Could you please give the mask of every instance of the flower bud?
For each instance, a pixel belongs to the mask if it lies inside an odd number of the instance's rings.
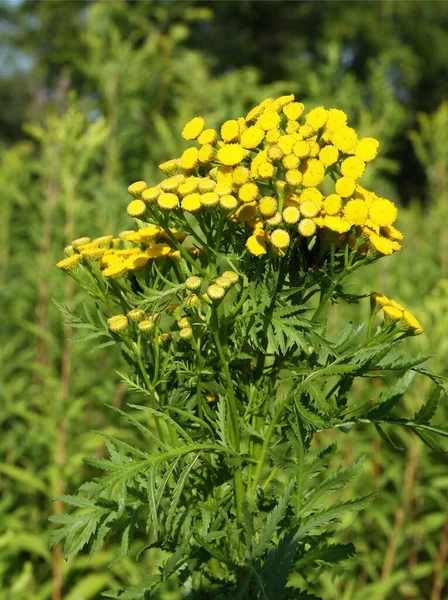
[[[202,280],[197,276],[192,276],[187,278],[186,283],[185,281],[186,288],[192,291],[196,291],[200,288],[202,284]]]
[[[145,314],[143,310],[141,309],[134,309],[128,312],[128,318],[137,323],[141,322],[144,318]]]
[[[179,333],[179,337],[183,340],[191,340],[193,337],[193,331],[191,327],[184,327],[186,328],[182,328]]]
[[[200,298],[195,294],[190,294],[190,295],[186,297],[185,302],[184,300],[185,307],[190,308],[194,307],[200,303]]]
[[[238,274],[236,272],[232,271],[226,271],[222,273],[222,277],[225,277],[231,281],[232,285],[236,284],[238,282],[239,278]]]
[[[152,320],[146,319],[141,321],[140,321],[138,325],[138,328],[142,334],[148,335],[149,334],[153,331],[154,327],[154,323]]]
[[[169,333],[165,333],[158,336],[158,344],[161,346],[163,346],[168,343],[172,340],[172,335]]]
[[[217,278],[215,283],[220,286],[224,288],[225,290],[229,289],[232,285],[232,283],[230,279],[224,276],[221,276]]]
[[[135,198],[140,198],[143,191],[148,187],[145,181],[138,181],[128,186],[127,190],[129,194]]]
[[[74,240],[73,240],[71,244],[75,249],[90,242],[90,237],[85,236],[83,237],[78,238]]]
[[[118,315],[110,317],[107,321],[107,323],[111,332],[118,334],[122,334],[127,330],[128,326],[128,318],[124,315]]]
[[[71,256],[66,257],[68,258],[63,259],[57,263],[57,267],[67,272],[73,270],[81,263],[82,259],[82,255],[80,254],[75,254]]]
[[[208,287],[207,292],[209,298],[214,301],[217,301],[223,298],[225,294],[225,290],[222,286],[215,284],[213,284]]]
[[[178,327],[181,329],[183,329],[191,326],[192,320],[192,318],[190,317],[184,317],[180,319],[179,319],[177,323]]]

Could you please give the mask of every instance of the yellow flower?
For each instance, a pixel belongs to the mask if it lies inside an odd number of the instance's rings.
[[[330,144],[320,150],[319,155],[319,159],[326,167],[330,166],[334,164],[338,161],[339,156],[339,152],[337,148]]]
[[[297,169],[290,169],[288,170],[287,170],[285,175],[285,179],[288,184],[289,185],[295,187],[300,185],[304,179],[304,175]]]
[[[307,139],[313,137],[315,133],[315,130],[310,124],[306,123],[299,128],[299,133],[302,137],[303,139]]]
[[[176,194],[170,193],[162,193],[159,197],[157,201],[159,207],[163,210],[169,211],[175,209],[179,204],[179,200]]]
[[[336,181],[335,187],[336,193],[340,195],[343,198],[347,198],[351,196],[355,191],[356,183],[354,179],[347,177],[342,177]]]
[[[341,162],[341,171],[342,175],[349,177],[355,180],[360,178],[363,174],[365,169],[365,163],[361,160],[355,156],[351,156]]]
[[[233,182],[236,186],[240,186],[249,181],[250,177],[250,172],[248,168],[243,166],[239,166],[234,169],[232,176]]]
[[[169,175],[173,175],[177,172],[179,164],[179,160],[177,159],[171,159],[159,165],[159,168],[164,174]]]
[[[142,334],[147,335],[151,333],[154,329],[155,324],[153,319],[145,319],[141,321],[140,321],[138,325],[139,330]]]
[[[384,237],[374,233],[369,234],[369,239],[372,246],[377,252],[383,255],[391,255],[394,251],[394,247],[393,242]]]
[[[199,152],[196,147],[191,147],[186,150],[182,153],[180,160],[180,165],[182,169],[188,170],[192,170],[197,166],[198,162],[198,156]]]
[[[192,140],[197,139],[202,132],[204,128],[204,119],[201,117],[195,117],[186,124],[182,132],[182,137],[187,140]]]
[[[394,323],[400,320],[402,320],[401,319],[403,315],[403,311],[395,307],[389,305],[385,306],[384,306],[383,310],[385,319],[386,322],[390,322]]]
[[[172,250],[171,246],[165,243],[157,243],[147,248],[145,252],[148,258],[158,258],[169,255]]]
[[[317,205],[311,200],[306,200],[300,203],[300,213],[305,217],[310,218],[315,217],[319,213],[319,209]]]
[[[347,122],[347,116],[345,112],[341,110],[332,108],[328,112],[328,117],[327,121],[325,125],[325,131],[332,132],[344,127]]]
[[[142,193],[147,187],[147,185],[145,181],[138,181],[128,186],[127,190],[129,194],[135,198],[140,198]]]
[[[316,187],[311,187],[304,190],[301,194],[299,200],[300,203],[306,200],[311,200],[316,206],[320,211],[321,207],[322,209],[323,197],[322,193]]]
[[[399,241],[403,239],[403,234],[397,229],[394,226],[391,225],[387,226],[383,226],[381,229],[382,234],[389,239]]]
[[[146,242],[154,240],[161,232],[161,227],[152,225],[141,229],[136,233],[137,237],[136,242]],[[134,240],[129,240],[129,236],[127,239],[130,241]]]
[[[281,135],[278,139],[276,143],[280,147],[284,154],[291,154],[292,152],[293,147],[296,142],[296,138],[292,135]]]
[[[232,271],[226,271],[222,273],[222,277],[224,277],[228,279],[231,283],[233,285],[234,285],[238,282],[239,278],[239,276],[236,272]]]
[[[372,202],[369,208],[369,216],[372,221],[376,224],[380,226],[390,226],[396,220],[397,214],[397,209],[394,203],[384,198],[378,198]]]
[[[217,157],[220,162],[224,165],[229,166],[233,166],[237,164],[242,161],[245,155],[245,149],[239,144],[227,144],[222,147],[218,150]]]
[[[139,322],[143,320],[145,313],[142,309],[134,309],[130,311],[129,311],[127,315],[129,319],[130,319],[134,322]]]
[[[264,196],[259,202],[258,207],[259,211],[262,216],[267,218],[272,217],[276,213],[278,206],[277,200],[275,198],[268,196]]]
[[[266,132],[265,139],[267,144],[275,144],[277,143],[279,138],[280,138],[281,133],[279,129],[273,129]]]
[[[305,122],[309,125],[316,131],[324,126],[328,119],[328,111],[321,106],[313,109],[307,114],[305,118]]]
[[[423,333],[423,329],[421,325],[414,315],[405,309],[403,312],[403,316],[402,318],[404,322],[409,328],[413,330],[413,334],[416,335]]]
[[[280,229],[276,229],[271,233],[270,237],[270,241],[271,245],[278,249],[284,249],[288,247],[290,243],[290,237],[289,233],[285,230]]]
[[[221,286],[216,284],[211,284],[207,289],[207,293],[210,299],[214,301],[217,301],[223,298],[225,294],[226,290]]]
[[[75,254],[67,257],[58,262],[56,266],[61,269],[65,271],[69,271],[76,268],[82,261],[82,257],[83,258],[81,254]]]
[[[325,169],[323,164],[319,160],[315,159],[309,159],[304,166],[303,171],[303,185],[306,187],[314,187],[320,184],[323,180],[325,176]]]
[[[186,288],[190,290],[191,291],[196,291],[200,289],[202,284],[202,280],[197,276],[191,276],[186,279],[185,284]]]
[[[300,211],[297,207],[293,206],[289,206],[284,209],[282,214],[284,222],[288,224],[289,225],[296,224],[300,219]]]
[[[227,182],[222,182],[217,184],[213,191],[220,196],[229,195],[233,192],[233,187],[231,183]]]
[[[283,153],[282,149],[278,146],[274,145],[270,147],[269,147],[267,151],[267,156],[270,161],[277,161],[283,158]]]
[[[323,205],[325,211],[327,215],[337,215],[340,211],[342,206],[342,202],[341,197],[337,194],[331,194],[325,198]]]
[[[239,189],[238,195],[240,200],[245,203],[249,203],[255,201],[258,196],[259,190],[256,184],[249,182],[242,185]]]
[[[180,329],[191,326],[192,322],[192,318],[190,317],[183,317],[177,321],[177,324]]]
[[[142,192],[141,199],[145,202],[150,203],[156,201],[161,192],[161,190],[158,186],[154,186],[146,189]]]
[[[106,249],[97,247],[98,248],[93,248],[85,250],[81,250],[81,254],[82,258],[89,260],[97,261],[98,260],[102,258],[102,257],[106,251]],[[81,255],[76,255],[76,256],[80,256]]]
[[[267,179],[273,177],[275,171],[274,167],[271,163],[267,162],[262,162],[258,168],[258,174],[259,178],[263,179]]]
[[[187,194],[183,199],[181,203],[182,209],[188,212],[194,213],[201,209],[201,195],[196,192],[191,193],[193,194]]]
[[[298,226],[298,230],[300,234],[304,237],[311,237],[316,231],[316,225],[314,221],[308,218],[306,218],[301,220]]]
[[[252,220],[256,215],[257,211],[255,202],[249,204],[245,204],[239,207],[235,212],[234,216],[236,222],[246,222]]]
[[[291,102],[291,103],[283,107],[283,112],[289,120],[298,120],[302,116],[304,109],[304,104],[297,102]]]
[[[211,179],[207,177],[205,177],[199,182],[198,187],[198,192],[202,193],[213,192],[216,187],[217,183]]]
[[[288,121],[285,129],[286,134],[293,134],[298,131],[298,130],[300,126],[298,122],[296,121]]]
[[[119,278],[125,275],[127,271],[127,269],[124,262],[119,261],[115,261],[102,272],[105,277],[115,278]]]
[[[215,151],[212,145],[208,144],[204,144],[199,150],[198,155],[198,159],[200,163],[205,164],[210,163],[213,159],[215,155]]]
[[[310,147],[310,151],[309,156],[314,158],[318,157],[321,149],[320,144],[315,140],[308,140],[309,145]]]
[[[124,315],[115,315],[117,316],[110,317],[107,321],[110,330],[114,333],[120,334],[127,330],[128,326],[128,318]]]
[[[218,205],[219,203],[219,196],[217,193],[213,192],[209,192],[204,194],[200,197],[200,201],[201,205],[207,208],[212,208]]]
[[[339,129],[338,129],[332,134],[331,139],[335,147],[341,151],[347,154],[353,154],[355,150],[358,140],[356,132],[353,128],[350,128],[345,126]]]
[[[388,305],[390,305],[390,301],[388,297],[382,294],[376,292],[371,294],[371,309],[374,310],[374,309],[378,310]]]
[[[85,236],[76,239],[71,242],[71,244],[73,247],[74,248],[78,248],[87,244],[90,242],[90,237]]]
[[[265,133],[260,127],[256,126],[252,126],[247,129],[241,134],[240,142],[242,147],[248,149],[252,149],[257,147],[264,139]]]
[[[224,141],[228,142],[232,142],[238,138],[240,133],[238,121],[234,120],[225,121],[221,128],[221,137]]]
[[[138,254],[130,257],[125,261],[125,265],[128,270],[131,270],[142,267],[146,265],[149,259],[149,258],[145,252],[142,252]]]
[[[286,105],[291,103],[295,99],[294,94],[290,94],[288,95],[284,95],[279,97],[273,101],[272,105],[269,106],[269,110],[279,110]]]
[[[127,208],[127,212],[129,216],[136,218],[143,216],[146,211],[146,204],[141,200],[134,200],[129,203],[129,204]]]
[[[262,113],[266,106],[273,102],[273,98],[267,98],[262,102],[258,105],[251,109],[245,118],[246,122],[249,122],[254,120]]]
[[[351,226],[349,223],[340,217],[336,216],[332,216],[326,215],[323,220],[324,227],[341,234],[346,232],[350,230]]]
[[[218,135],[215,129],[209,128],[210,129],[205,129],[199,136],[197,141],[202,145],[209,144],[215,144],[218,138]]]
[[[221,196],[219,201],[220,205],[224,210],[231,211],[237,208],[238,204],[238,200],[232,195],[228,194],[227,195]]]
[[[179,182],[177,179],[173,178],[170,178],[166,179],[160,183],[160,188],[165,192],[176,192],[179,186]]]
[[[179,332],[179,336],[181,340],[187,341],[192,339],[193,337],[193,331],[191,327],[184,327],[186,328],[182,328]]]
[[[351,200],[345,205],[344,210],[344,216],[347,221],[352,225],[364,225],[368,216],[368,209],[365,203],[362,200],[356,199],[355,200]]]
[[[198,182],[196,181],[186,181],[186,182],[180,185],[178,189],[178,194],[182,197],[184,197],[195,192],[197,190],[198,186]]]
[[[297,156],[293,154],[288,154],[283,157],[282,162],[283,167],[288,170],[292,169],[296,169],[299,165],[300,162]],[[268,157],[269,155],[269,150],[268,152]]]
[[[276,227],[281,224],[282,220],[282,217],[280,213],[278,212],[276,212],[272,217],[266,220],[266,224],[270,226],[271,227]]]
[[[365,162],[369,162],[375,158],[377,154],[379,146],[379,142],[373,138],[366,137],[361,139],[357,144],[355,150],[355,155],[361,160]]]
[[[267,250],[266,249],[266,240],[264,235],[259,235],[256,233],[249,237],[246,242],[246,247],[249,253],[257,257],[266,254]]]

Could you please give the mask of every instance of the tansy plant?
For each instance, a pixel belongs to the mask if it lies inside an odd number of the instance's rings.
[[[342,110],[319,107],[308,111],[292,95],[263,101],[244,117],[224,122],[219,132],[206,127],[201,116],[189,121],[182,132],[183,139],[195,141],[181,156],[159,165],[166,178],[154,187],[141,180],[129,186],[132,229],[93,240],[82,238],[72,242],[58,266],[76,280],[97,303],[97,316],[79,317],[62,308],[72,325],[88,329],[87,339],[105,336],[104,346],[118,344],[131,372],[121,375],[132,391],[142,393],[140,404],[131,404],[121,415],[135,426],[137,442],[132,444],[104,435],[110,458],[88,459],[88,464],[104,473],[63,501],[76,508],[72,513],[52,518],[61,525],[54,533],[54,544],[64,539],[67,557],[89,544],[94,555],[111,535],[122,539],[117,561],[139,542],[141,551],[153,551],[157,563],[146,582],[129,590],[110,592],[109,597],[133,599],[159,597],[169,579],[186,598],[317,598],[316,573],[324,565],[352,556],[352,544],[329,544],[333,526],[346,512],[362,509],[371,498],[341,499],[342,490],[361,468],[362,458],[351,466],[326,472],[337,446],[324,447],[318,434],[332,427],[347,432],[356,424],[373,424],[384,439],[396,445],[391,425],[413,429],[433,450],[439,449],[437,434],[448,436],[447,430],[430,424],[443,389],[439,378],[423,365],[424,358],[407,358],[397,350],[403,339],[423,332],[418,320],[398,303],[376,293],[370,296],[370,315],[364,325],[347,327],[336,335],[328,335],[326,308],[338,300],[361,300],[343,288],[344,280],[354,271],[400,249],[401,234],[395,227],[397,206],[358,184],[368,163],[375,159],[379,144],[374,138],[359,138]],[[432,378],[435,388],[429,399],[410,420],[400,415],[398,405],[416,373]],[[359,378],[383,380],[378,393],[372,388],[355,401],[351,391]]]

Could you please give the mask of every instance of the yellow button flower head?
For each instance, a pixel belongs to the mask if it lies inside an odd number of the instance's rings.
[[[355,154],[358,158],[364,162],[368,162],[373,160],[376,156],[379,148],[379,143],[376,139],[367,137],[361,139],[357,144],[355,150]]]
[[[258,168],[258,174],[259,178],[264,179],[268,179],[273,177],[274,175],[275,169],[273,165],[269,162],[262,162]]]
[[[114,333],[120,334],[126,331],[128,327],[128,318],[124,315],[117,315],[110,317],[107,321],[110,330]]]
[[[202,193],[213,192],[217,184],[216,183],[216,182],[211,179],[207,177],[205,177],[199,182],[198,187],[198,192]]]
[[[140,198],[142,193],[147,187],[147,185],[145,181],[138,181],[128,186],[127,190],[129,194],[135,198]]]
[[[299,157],[300,158],[304,158],[310,155],[311,148],[309,143],[304,140],[300,140],[302,141],[297,141],[294,145],[292,150],[295,156]]]
[[[178,170],[179,164],[179,160],[177,159],[171,159],[159,165],[159,169],[165,174],[170,176],[175,174]]]
[[[140,309],[134,309],[130,311],[129,311],[127,315],[129,319],[130,319],[134,322],[138,323],[143,320],[145,314],[144,310]]]
[[[208,128],[210,129],[205,129],[199,136],[197,141],[202,145],[209,144],[215,144],[218,138],[218,135],[215,129]]]
[[[176,208],[179,204],[179,200],[176,194],[170,193],[162,193],[157,200],[158,206],[163,210],[170,211]]]
[[[236,210],[234,215],[236,222],[246,222],[251,220],[255,217],[257,213],[256,204],[255,202],[247,204],[244,204]]]
[[[325,176],[325,169],[323,164],[319,160],[315,159],[309,159],[304,166],[303,171],[303,185],[306,187],[314,187],[320,184],[323,180]]]
[[[234,285],[238,282],[239,278],[239,274],[233,271],[226,271],[222,273],[222,277],[224,277],[230,280],[231,284]]]
[[[381,229],[383,235],[389,239],[399,241],[403,239],[403,234],[397,229],[393,226],[392,225],[388,226],[383,226]]]
[[[233,190],[233,187],[231,183],[227,182],[222,182],[217,184],[213,191],[221,197],[222,196],[231,194]]]
[[[263,217],[268,218],[272,217],[277,211],[278,205],[277,201],[274,197],[266,196],[259,201],[258,208],[260,213]]]
[[[358,138],[356,132],[353,128],[347,127],[343,127],[338,129],[332,134],[331,138],[333,145],[341,151],[347,154],[354,154],[356,146],[358,142]]]
[[[277,111],[281,109],[285,106],[289,104],[294,101],[295,97],[293,93],[288,95],[284,95],[275,99],[269,106],[269,110],[275,110]]]
[[[228,120],[222,125],[221,130],[221,137],[224,141],[229,142],[235,141],[239,137],[240,131],[238,121],[234,120]]]
[[[201,117],[195,117],[186,124],[182,132],[182,137],[187,140],[193,140],[197,139],[202,132],[204,128],[204,119]]]
[[[151,319],[144,319],[138,324],[138,328],[141,333],[145,335],[147,335],[151,333],[154,329],[155,325],[154,321]]]
[[[264,235],[259,235],[256,233],[249,237],[246,242],[246,247],[249,253],[253,255],[258,257],[263,255],[267,253],[266,246],[266,239]]]
[[[223,298],[225,294],[226,290],[221,286],[216,284],[211,284],[207,289],[207,293],[210,299],[214,301],[217,301]]]
[[[113,278],[118,278],[122,277],[127,273],[127,269],[124,263],[120,261],[116,261],[105,269],[103,271],[103,276]]]
[[[236,165],[243,160],[245,155],[245,151],[243,147],[239,144],[227,144],[222,147],[218,150],[217,157],[220,162],[224,165],[228,166],[232,166]]]
[[[322,208],[323,199],[323,195],[316,187],[311,187],[304,190],[301,194],[299,199],[300,203],[304,202],[305,200],[309,200],[313,202],[319,210]]]
[[[365,168],[365,163],[361,160],[355,156],[351,156],[342,161],[341,168],[341,172],[343,176],[351,177],[353,179],[359,179],[363,175]]]
[[[347,198],[353,195],[354,191],[355,191],[356,183],[354,179],[347,177],[342,177],[336,181],[335,188],[337,194],[338,194],[343,198]]]
[[[129,216],[136,218],[140,217],[144,215],[146,211],[146,204],[141,200],[134,200],[129,203],[129,204],[127,208],[127,212]]]
[[[267,151],[267,156],[268,160],[274,162],[279,160],[282,159],[283,155],[284,154],[282,150],[279,146],[274,145],[270,147],[269,147]]]
[[[182,328],[179,332],[179,336],[181,340],[187,341],[192,339],[193,337],[193,331],[191,327],[184,327],[186,328]]]
[[[202,284],[202,280],[197,276],[191,276],[186,279],[185,284],[187,288],[191,291],[196,291],[200,289]]]
[[[148,257],[152,259],[156,258],[160,258],[164,256],[168,256],[171,253],[172,249],[168,244],[162,243],[157,243],[149,247],[145,252]]]
[[[240,142],[242,147],[248,149],[253,149],[257,147],[263,140],[265,135],[265,131],[261,128],[257,126],[251,126],[244,131],[241,135]]]
[[[305,122],[309,125],[316,131],[324,126],[328,119],[328,111],[321,106],[313,109],[307,114],[305,118]]]
[[[199,152],[196,147],[191,147],[186,150],[182,153],[180,160],[180,164],[181,168],[187,170],[191,170],[195,168],[198,163],[198,156]]]
[[[285,132],[288,134],[293,134],[299,130],[300,126],[298,122],[296,121],[288,121],[286,125]]]
[[[291,102],[291,103],[283,107],[283,112],[289,120],[299,120],[302,115],[304,111],[304,104],[297,102]]]
[[[385,320],[385,321],[394,322],[400,321],[403,315],[403,311],[395,307],[388,305],[383,308],[383,309]]]
[[[273,98],[268,98],[264,100],[260,104],[251,109],[245,118],[246,122],[254,121],[259,115],[261,115],[264,110],[269,104],[273,102]]]
[[[394,243],[386,238],[375,233],[371,233],[369,236],[369,240],[373,248],[380,254],[385,255],[389,255],[393,254],[394,250]]]
[[[160,188],[165,192],[176,192],[179,186],[179,182],[177,179],[173,178],[170,178],[166,179],[160,183]]]
[[[198,187],[198,181],[185,181],[187,182],[181,184],[176,192],[180,195],[178,196],[184,197],[196,191]]]
[[[297,141],[293,135],[281,135],[278,139],[276,143],[280,147],[284,154],[291,154],[292,152],[293,147],[296,142]]]
[[[209,192],[200,196],[200,201],[201,205],[207,208],[212,208],[218,205],[219,203],[219,196],[217,193],[213,192]]]
[[[273,129],[266,132],[265,139],[267,144],[276,144],[281,135],[281,133],[279,129]]]
[[[238,186],[240,186],[249,181],[250,177],[250,171],[247,167],[241,166],[239,166],[234,169],[232,176],[233,183]]]
[[[149,259],[149,258],[145,252],[140,253],[130,257],[125,261],[125,265],[128,270],[133,270],[139,268],[140,268],[146,265]]]
[[[257,185],[251,182],[249,182],[242,185],[239,189],[238,194],[239,198],[242,202],[249,203],[254,201],[258,197],[259,191]]]
[[[289,186],[295,187],[299,186],[304,180],[304,175],[297,169],[290,169],[286,171],[285,178],[285,179]]]
[[[300,161],[299,161],[298,157],[293,154],[288,154],[283,157],[282,162],[283,167],[288,170],[295,169],[299,166]]]
[[[315,133],[315,132],[314,128],[308,123],[306,123],[300,127],[298,132],[302,137],[303,139],[307,139],[313,137]]]
[[[271,227],[276,227],[282,223],[282,215],[278,212],[276,212],[272,217],[266,220],[266,224],[270,226]]]
[[[300,234],[304,237],[309,237],[313,236],[316,231],[316,226],[315,222],[311,219],[307,218],[301,220],[298,226],[298,230]]]
[[[344,208],[344,216],[347,221],[352,225],[364,225],[367,219],[368,215],[368,209],[366,205],[363,201],[358,199],[354,199],[349,201]]]
[[[293,206],[289,206],[284,209],[282,214],[284,222],[289,225],[296,224],[300,219],[300,211],[297,207]]]
[[[337,148],[330,144],[321,149],[319,153],[319,159],[326,167],[330,166],[334,164],[338,161],[339,156],[339,152]]]
[[[73,247],[74,248],[79,248],[87,244],[91,241],[90,238],[90,237],[85,236],[76,239],[71,242],[71,244]]]
[[[146,189],[142,192],[141,199],[148,204],[156,201],[161,192],[161,188],[159,186],[155,186]]]
[[[315,217],[319,213],[319,209],[317,205],[311,200],[306,200],[300,203],[300,213],[305,217],[310,218]]]
[[[236,209],[239,203],[237,199],[232,195],[228,194],[228,195],[221,196],[219,201],[221,208],[227,211],[232,211]]]
[[[403,313],[403,317],[402,317],[404,322],[409,328],[413,330],[413,334],[416,335],[423,333],[423,329],[419,322],[413,314],[406,310],[404,310]]]
[[[341,197],[337,194],[331,194],[325,198],[323,205],[325,211],[327,215],[337,215],[340,211],[342,207],[342,202]]]
[[[75,254],[67,257],[58,262],[56,266],[61,269],[68,272],[75,269],[82,261],[82,255],[80,254]]]
[[[341,234],[346,232],[350,230],[351,226],[346,220],[340,217],[336,216],[332,216],[326,215],[323,220],[323,224],[326,228]]]
[[[288,247],[290,243],[290,237],[289,233],[285,230],[280,229],[276,229],[271,233],[270,238],[270,242],[273,247],[280,249],[284,249]]]
[[[213,159],[215,155],[215,151],[212,145],[208,144],[204,144],[199,150],[198,155],[198,159],[200,163],[205,164],[210,163]]]
[[[370,302],[372,311],[377,311],[385,306],[386,306],[390,305],[390,301],[388,297],[382,294],[374,292],[371,296]]]
[[[389,226],[393,224],[397,217],[397,209],[394,203],[384,198],[378,198],[372,202],[369,208],[369,216],[372,221],[376,224],[380,226]]]
[[[325,130],[329,132],[333,132],[345,126],[347,122],[347,116],[345,112],[339,109],[331,108],[328,112],[328,117],[327,121],[325,125]]]

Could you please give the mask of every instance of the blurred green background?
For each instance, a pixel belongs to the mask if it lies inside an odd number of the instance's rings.
[[[76,237],[103,235],[128,227],[126,186],[134,180],[159,181],[158,163],[178,155],[185,146],[179,135],[186,120],[201,113],[209,127],[242,114],[264,97],[293,92],[309,108],[320,104],[344,109],[360,134],[379,138],[381,152],[362,182],[401,205],[398,226],[405,234],[403,251],[361,273],[351,287],[356,292],[380,291],[406,305],[422,322],[426,334],[409,342],[408,352],[432,355],[430,367],[447,376],[448,334],[448,2],[248,1],[24,1],[0,2],[0,298],[2,319],[0,334],[0,600],[85,600],[99,597],[104,590],[137,584],[155,568],[146,552],[135,562],[135,554],[146,542],[143,530],[136,538],[134,556],[108,567],[116,551],[113,540],[90,562],[87,553],[65,563],[59,549],[49,550],[50,515],[63,509],[56,497],[75,490],[91,476],[81,457],[106,452],[94,429],[132,439],[133,433],[106,405],[122,406],[133,400],[120,383],[114,369],[122,366],[116,353],[108,349],[92,352],[88,343],[74,343],[51,299],[79,308],[85,298],[55,266],[64,246]],[[442,600],[448,598],[448,475],[445,457],[433,454],[405,432],[395,433],[404,451],[393,451],[370,428],[347,435],[335,433],[341,460],[348,464],[363,452],[368,458],[359,486],[378,489],[378,500],[356,519],[342,525],[340,537],[355,542],[359,558],[336,571],[316,573],[316,590],[329,600]],[[334,330],[367,317],[368,302],[333,308],[330,323]],[[418,379],[402,410],[420,405],[428,388]],[[440,423],[447,423],[446,402],[439,415]]]

